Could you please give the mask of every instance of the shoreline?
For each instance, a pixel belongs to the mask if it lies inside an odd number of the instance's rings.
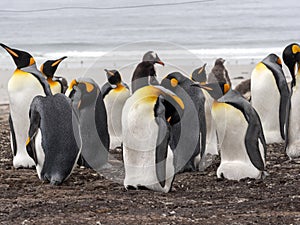
[[[66,78],[69,83],[70,83],[72,79],[85,76],[94,79],[100,87],[106,82],[106,77],[104,69],[117,69],[121,74],[124,82],[125,82],[130,86],[131,77],[136,66],[140,61],[139,56],[128,58],[112,54],[107,57],[91,58],[93,57],[80,58],[70,57],[64,60],[58,68],[55,74],[57,76],[62,76]],[[189,77],[193,71],[193,70],[201,66],[205,63],[207,63],[206,70],[207,76],[214,64],[215,59],[207,58],[200,59],[191,55],[185,55],[188,57],[178,57],[166,58],[163,54],[159,57],[165,62],[165,66],[155,65],[159,82],[164,77],[171,72],[178,71]],[[252,59],[241,59],[225,58],[225,66],[227,69],[232,82],[233,88],[242,81],[250,78],[252,71],[257,63],[262,59],[255,61]],[[0,104],[8,103],[7,85],[9,80],[15,69],[15,65],[11,58],[8,55],[5,60],[1,59],[0,62]],[[283,64],[283,70],[286,75],[287,81],[291,80],[287,67]],[[36,60],[38,69],[45,60],[38,57]]]

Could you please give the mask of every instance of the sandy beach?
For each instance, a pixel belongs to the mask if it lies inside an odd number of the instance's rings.
[[[139,54],[135,57],[126,59],[118,56],[112,57],[111,55],[107,60],[104,56],[97,58],[78,58],[70,57],[63,61],[56,71],[55,75],[65,77],[69,82],[73,79],[79,77],[92,77],[101,87],[106,81],[106,77],[104,69],[116,69],[120,71],[124,81],[128,84],[130,84],[132,74],[136,66],[140,62]],[[202,59],[194,57],[189,59],[185,58],[173,58],[169,59],[161,57],[161,59],[165,62],[165,66],[156,65],[156,69],[158,78],[160,80],[171,72],[178,71],[182,72],[185,76],[190,76],[193,70],[201,66],[205,63],[207,63],[206,69],[207,76],[214,64],[214,59],[209,58],[207,59]],[[252,70],[254,69],[255,65],[259,60],[254,61],[250,59],[246,60],[242,60],[228,59],[225,64],[232,82],[233,88],[239,83],[244,80],[250,78]],[[0,62],[0,77],[1,75],[0,84],[0,103],[8,103],[7,88],[7,84],[15,68],[13,61],[7,57]],[[38,68],[46,59],[44,58],[36,58]],[[287,70],[284,65],[285,74],[287,75],[287,79],[290,79]]]

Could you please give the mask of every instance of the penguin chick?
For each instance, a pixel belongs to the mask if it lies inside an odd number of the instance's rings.
[[[231,87],[231,82],[229,77],[228,72],[225,67],[224,64],[225,60],[221,58],[218,58],[215,62],[215,64],[208,76],[208,83],[220,82],[224,82],[229,84]]]
[[[244,98],[250,102],[251,98],[251,79],[246,79],[248,80],[245,80],[238,84],[235,88],[235,90],[239,92]]]

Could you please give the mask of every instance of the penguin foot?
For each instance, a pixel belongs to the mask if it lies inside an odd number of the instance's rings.
[[[267,171],[263,171],[261,176],[261,180],[262,178],[263,180],[268,176],[270,175]]]
[[[35,163],[32,158],[31,158],[28,156],[20,156],[16,155],[13,159],[13,164],[14,168],[18,169],[31,168],[35,168]]]

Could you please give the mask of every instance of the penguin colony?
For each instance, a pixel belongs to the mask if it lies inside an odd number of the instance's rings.
[[[221,58],[217,59],[210,73],[206,76],[206,64],[194,70],[190,78],[176,71],[168,74],[159,83],[155,69],[156,64],[165,65],[154,51],[146,52],[133,72],[131,83],[131,91],[127,84],[123,82],[120,72],[114,69],[105,69],[102,73],[107,75],[107,82],[101,87],[91,78],[83,77],[72,80],[69,84],[65,78],[54,75],[59,64],[68,57],[45,61],[38,70],[35,60],[29,53],[0,44],[3,49],[7,51],[17,67],[8,83],[8,89],[10,108],[9,120],[11,145],[13,156],[13,167],[18,168],[36,168],[38,178],[57,186],[67,179],[76,165],[92,168],[101,173],[102,168],[109,168],[109,149],[121,148],[123,155],[123,161],[125,170],[124,187],[128,189],[147,189],[163,192],[170,192],[175,174],[205,169],[205,162],[209,156],[220,155],[221,162],[216,172],[217,177],[234,180],[246,178],[262,179],[267,175],[266,164],[267,144],[284,142],[287,156],[292,160],[300,159],[300,122],[298,118],[300,113],[300,45],[293,42],[283,50],[282,58],[292,78],[292,82],[288,85],[283,71],[280,57],[272,53],[256,65],[251,74],[251,78],[235,90],[232,89],[229,75],[224,65],[225,60]],[[238,90],[242,90],[241,86],[251,87],[251,103]]]

